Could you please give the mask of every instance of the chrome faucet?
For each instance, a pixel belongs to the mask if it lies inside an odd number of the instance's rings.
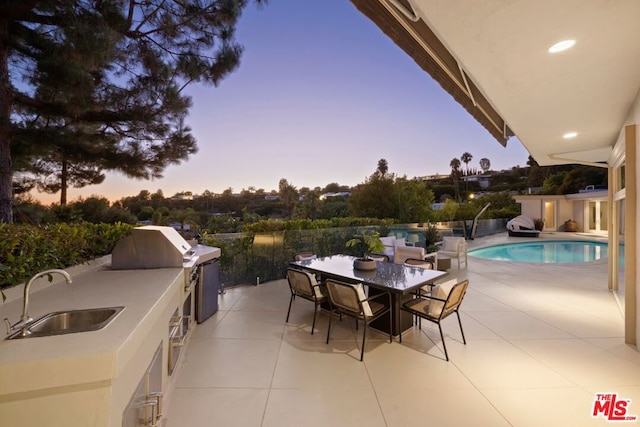
[[[33,319],[29,315],[28,311],[30,288],[33,282],[37,279],[49,275],[49,281],[52,281],[51,274],[57,273],[63,276],[68,284],[72,283],[71,276],[66,271],[59,269],[51,269],[49,270],[45,270],[36,274],[25,284],[23,302],[23,312],[19,321],[13,325],[5,318],[5,322],[7,325],[7,333],[17,329],[22,328],[22,334],[25,335],[29,333],[27,329],[28,325],[32,323]]]

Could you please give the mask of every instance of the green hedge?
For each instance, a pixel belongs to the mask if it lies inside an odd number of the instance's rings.
[[[344,218],[322,219],[313,220],[309,219],[277,220],[265,220],[243,225],[243,231],[246,232],[256,233],[271,232],[291,230],[301,230],[322,229],[350,227],[369,226],[391,226],[395,221],[391,219],[363,218],[348,217]]]
[[[0,223],[0,289],[17,285],[24,282],[36,273],[45,269],[58,268],[63,268],[84,263],[88,261],[111,253],[117,241],[131,233],[133,226],[129,224],[98,224],[86,223],[68,224],[64,223],[42,226]]]
[[[221,274],[223,283],[227,286],[255,283],[257,277],[264,281],[283,278],[289,262],[297,252],[310,251],[320,256],[342,253],[356,255],[353,248],[346,248],[344,243],[365,228],[370,228],[386,236],[393,221],[367,218],[337,218],[333,220],[318,220],[262,221],[246,225],[244,233],[205,235],[201,243],[221,248]],[[0,289],[24,283],[37,272],[52,268],[63,268],[84,263],[88,261],[111,253],[117,241],[130,234],[134,226],[127,224],[93,224],[87,223],[69,224],[63,223],[45,226],[18,225],[0,223]]]

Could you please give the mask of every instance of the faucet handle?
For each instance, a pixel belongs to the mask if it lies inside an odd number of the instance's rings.
[[[6,326],[7,334],[12,333],[10,332],[21,328],[22,328],[24,333],[25,332],[28,326],[32,323],[34,319],[30,317],[25,318],[27,319],[22,319],[14,324],[12,326],[10,322],[7,318],[3,318]]]

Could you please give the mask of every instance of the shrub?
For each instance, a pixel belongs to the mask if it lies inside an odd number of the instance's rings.
[[[131,233],[132,225],[119,223],[113,224],[102,224],[80,223],[68,224],[62,223],[43,226],[38,226],[0,223],[0,289],[17,285],[24,282],[37,272],[52,268],[64,268],[82,263],[111,253],[117,241]]]

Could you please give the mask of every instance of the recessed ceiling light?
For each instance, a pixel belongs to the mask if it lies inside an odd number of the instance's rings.
[[[564,139],[570,139],[574,138],[579,134],[576,132],[567,132],[569,133],[565,133],[563,136]]]
[[[548,50],[549,53],[555,53],[563,51],[568,49],[574,46],[576,42],[575,40],[563,40],[551,46]]]

